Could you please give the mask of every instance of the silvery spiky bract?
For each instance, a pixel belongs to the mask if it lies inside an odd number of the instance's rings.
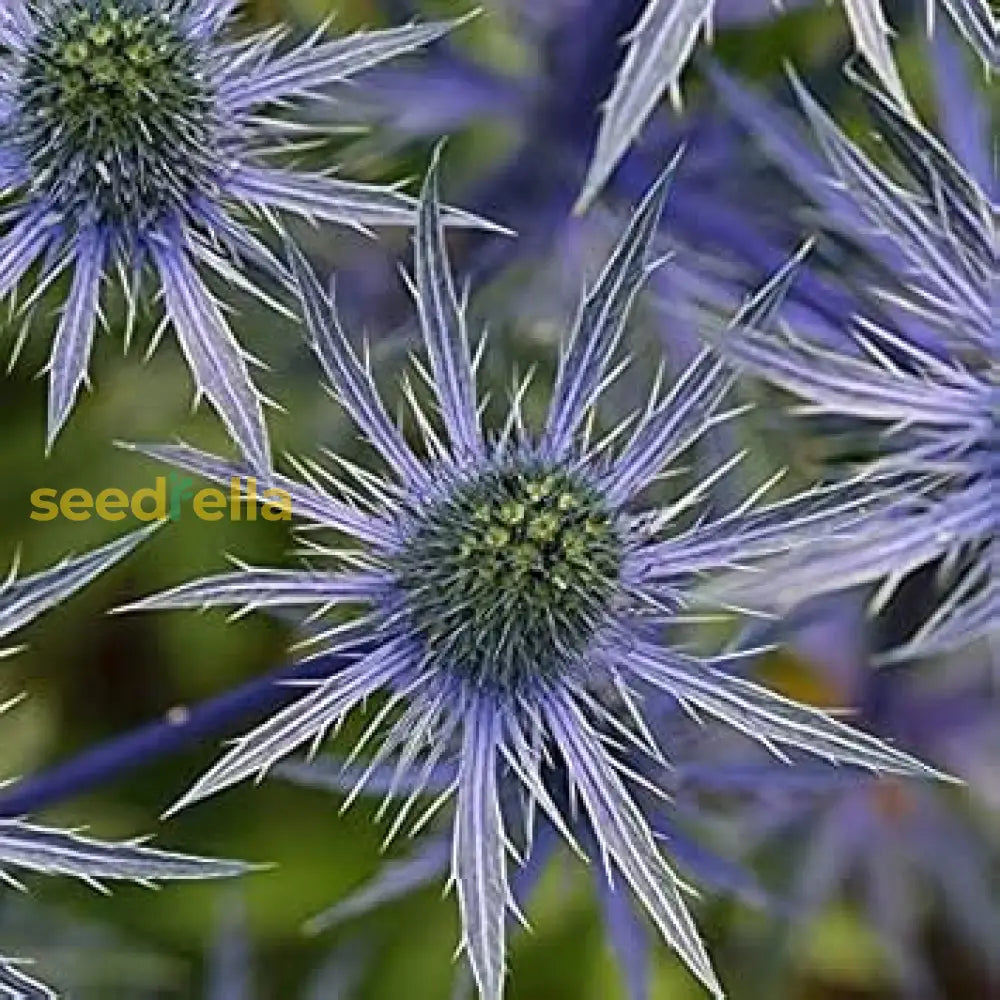
[[[30,975],[27,968],[29,963],[22,960],[13,960],[0,957],[0,996],[6,997],[12,1000],[53,1000],[56,996],[55,992],[41,982]]]
[[[622,746],[617,764],[640,775],[647,788],[636,786],[637,802],[658,842],[664,843],[682,878],[714,894],[734,896],[758,909],[777,905],[749,870],[707,847],[700,833],[698,810],[676,810],[673,795],[681,762],[690,755],[697,760],[703,745],[714,738],[665,697],[646,698],[646,722],[654,732],[670,733],[670,764],[652,759],[648,752]],[[371,879],[309,920],[304,929],[311,934],[327,931],[396,903],[415,892],[447,881],[451,859],[450,835],[445,821],[439,821],[416,839],[403,856],[386,860]],[[626,884],[612,878],[601,865],[592,865],[590,872],[607,943],[616,955],[629,1000],[648,1000],[654,954],[652,938],[636,899]],[[512,773],[501,782],[500,799],[506,829],[524,863],[511,872],[510,891],[515,912],[524,914],[535,900],[541,881],[562,856],[565,837],[543,814],[533,816],[523,830],[521,782]],[[275,768],[276,776],[302,786],[325,790],[350,801],[357,793],[357,783],[366,765],[349,762],[330,752],[315,759],[290,761]],[[399,780],[391,763],[374,768],[364,784],[364,795],[383,799],[377,817],[389,812],[393,800],[403,801],[415,794],[429,799],[446,793],[455,780],[455,763],[438,766],[428,780],[415,772]],[[596,859],[601,853],[586,814],[572,807],[571,786],[558,760],[553,760],[545,775],[546,784],[571,836],[585,856]],[[472,991],[464,987],[469,975],[465,965],[457,968],[453,1000],[468,1000]],[[864,782],[870,775],[853,769],[838,769],[849,781]]]
[[[599,193],[667,90],[678,86],[682,71],[690,58],[700,34],[709,34],[717,0],[649,0],[628,42],[628,50],[616,83],[606,102],[600,133],[580,198],[580,206],[588,205]],[[890,45],[892,32],[880,0],[842,0],[856,46],[888,90],[904,108],[907,100]],[[1000,47],[997,20],[986,0],[942,0],[942,5],[992,70],[1000,69]],[[936,0],[928,0],[928,15],[933,16]]]
[[[897,655],[941,652],[996,630],[1000,617],[1000,331],[997,294],[1000,287],[1000,249],[997,242],[997,181],[986,135],[974,135],[982,119],[973,112],[965,123],[952,123],[953,132],[963,135],[969,160],[968,169],[937,139],[885,94],[868,89],[882,133],[903,177],[897,180],[878,167],[844,135],[804,88],[797,85],[799,97],[840,186],[827,220],[840,231],[868,230],[890,275],[877,290],[894,323],[892,329],[862,313],[844,350],[822,349],[804,340],[746,334],[726,337],[727,350],[750,370],[804,398],[811,411],[862,419],[884,429],[882,465],[912,482],[913,503],[910,512],[875,515],[853,540],[803,551],[774,573],[772,597],[787,605],[807,594],[886,578],[890,586],[920,566],[943,557],[954,581],[938,609]]]
[[[156,850],[139,841],[103,842],[74,831],[45,827],[21,818],[0,818],[0,882],[19,889],[24,887],[14,873],[28,872],[75,877],[103,891],[106,881],[129,881],[147,885],[166,880],[232,877],[249,871],[249,867],[241,862],[215,860]],[[50,569],[17,581],[12,573],[0,588],[0,638],[5,637],[51,608],[125,556],[159,526],[152,524],[82,556],[66,560]],[[0,957],[0,996],[50,997],[55,995],[28,975],[23,965]],[[12,707],[16,700],[0,705],[0,714]]]
[[[141,841],[108,842],[94,839],[73,831],[53,829],[22,820],[0,819],[0,880],[13,887],[23,888],[14,871],[78,878],[100,891],[105,891],[105,883],[109,881],[127,882],[148,885],[167,880],[187,880],[230,877],[246,873],[251,867],[241,862],[216,860],[173,853],[145,846]]]
[[[222,33],[239,0],[10,0],[0,12],[0,193],[6,202],[0,246],[0,297],[9,294],[35,265],[38,275],[28,305],[66,269],[73,273],[49,360],[48,436],[50,446],[69,415],[87,373],[106,273],[118,270],[132,310],[144,271],[157,275],[167,322],[175,330],[199,394],[211,402],[250,465],[262,470],[271,464],[260,396],[251,379],[248,357],[201,273],[211,271],[233,286],[257,291],[242,269],[248,262],[280,275],[280,267],[255,230],[253,218],[288,212],[358,228],[412,223],[414,200],[394,188],[290,169],[268,160],[308,129],[271,112],[442,36],[454,21],[365,32],[327,42],[318,34],[298,47],[283,50],[281,28],[233,41]],[[474,222],[457,211],[448,217],[458,225]]]
[[[6,638],[70,596],[100,574],[124,558],[139,544],[159,528],[160,524],[153,524],[132,532],[81,556],[68,558],[54,566],[27,577],[18,579],[15,566],[0,584],[0,641]],[[16,650],[0,648],[0,656],[8,655]]]
[[[530,806],[572,841],[570,821],[557,804],[569,800],[588,818],[600,864],[636,897],[662,935],[712,993],[722,991],[683,898],[682,885],[659,847],[630,782],[639,781],[623,750],[660,757],[643,717],[643,695],[667,695],[692,710],[719,718],[773,748],[794,745],[833,761],[904,774],[936,774],[913,758],[824,714],[784,698],[664,643],[664,628],[682,616],[696,580],[713,569],[744,564],[804,539],[849,528],[860,513],[853,497],[814,493],[755,511],[743,509],[681,528],[683,512],[699,506],[710,483],[702,482],[669,508],[642,509],[637,499],[711,423],[729,386],[721,364],[703,356],[665,395],[655,391],[647,407],[609,439],[592,442],[583,427],[613,373],[614,359],[632,304],[652,265],[649,256],[671,174],[665,172],[638,209],[584,302],[560,358],[549,415],[540,434],[526,428],[517,392],[505,425],[494,435],[484,433],[464,312],[454,286],[441,227],[435,163],[426,180],[416,233],[413,290],[429,363],[426,379],[437,402],[437,414],[427,414],[409,392],[427,453],[421,458],[385,410],[368,367],[355,354],[321,285],[297,250],[290,251],[313,346],[338,397],[392,472],[384,479],[346,464],[357,482],[342,482],[314,466],[302,468],[310,483],[271,476],[267,484],[288,489],[300,517],[355,539],[355,549],[316,553],[344,563],[344,568],[305,570],[252,568],[192,582],[132,605],[146,609],[237,605],[249,608],[363,606],[361,617],[314,640],[324,647],[361,648],[356,659],[238,741],[174,806],[179,809],[263,772],[295,748],[318,743],[351,712],[378,695],[379,707],[354,753],[370,749],[358,786],[385,763],[393,769],[395,789],[411,784],[391,833],[413,818],[417,796],[446,761],[455,773],[430,810],[454,798],[450,864],[462,921],[462,943],[483,1000],[498,1000],[504,993],[510,846],[501,789],[518,781]],[[212,478],[230,479],[236,466],[182,446],[138,446],[142,451]],[[771,306],[770,291],[746,306],[741,323]],[[552,793],[552,775],[568,781],[568,800]]]

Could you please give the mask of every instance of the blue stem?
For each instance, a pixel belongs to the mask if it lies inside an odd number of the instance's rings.
[[[204,739],[215,738],[230,731],[249,718],[262,716],[296,697],[296,689],[283,682],[328,677],[356,657],[357,653],[336,653],[282,668],[179,713],[174,713],[86,751],[64,763],[14,784],[0,792],[0,818],[23,816],[115,781],[160,759],[177,753]]]

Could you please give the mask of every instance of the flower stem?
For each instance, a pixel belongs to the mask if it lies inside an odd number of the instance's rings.
[[[202,740],[222,736],[249,718],[262,716],[295,697],[298,689],[291,683],[330,676],[355,658],[358,652],[340,652],[284,667],[192,707],[173,711],[161,718],[90,749],[37,775],[19,781],[0,791],[0,818],[27,815],[119,780],[128,774],[149,766],[159,759],[173,755]]]

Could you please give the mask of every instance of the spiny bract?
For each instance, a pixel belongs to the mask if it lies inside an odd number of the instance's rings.
[[[702,32],[711,39],[713,15],[724,14],[727,0],[648,0],[629,37],[628,49],[613,89],[605,104],[599,135],[580,198],[580,206],[586,206],[597,196],[668,90],[678,93],[681,76]],[[880,0],[843,0],[843,6],[856,47],[883,85],[904,108],[908,108],[908,101],[891,46],[893,30]],[[942,6],[962,33],[976,49],[988,71],[1000,70],[1000,40],[997,18],[988,0],[942,0]],[[933,26],[937,5],[936,0],[928,0],[928,29]],[[780,10],[780,5],[759,4],[759,17]],[[745,5],[733,4],[741,14],[746,12]]]
[[[504,993],[508,889],[505,789],[519,782],[531,803],[525,822],[538,810],[572,842],[572,826],[558,803],[579,802],[610,873],[633,892],[663,935],[712,993],[722,991],[682,897],[681,884],[655,842],[649,819],[626,783],[638,776],[612,742],[661,760],[643,717],[643,695],[664,694],[724,720],[772,746],[787,743],[845,763],[909,774],[935,773],[901,751],[664,644],[664,628],[676,622],[700,574],[794,545],[797,539],[848,528],[859,515],[859,500],[849,493],[812,493],[751,513],[742,510],[683,530],[675,523],[681,511],[697,504],[710,484],[702,482],[673,507],[635,510],[637,497],[710,425],[729,384],[719,363],[703,356],[665,397],[655,392],[616,456],[582,432],[586,416],[602,395],[632,302],[650,269],[649,254],[668,185],[668,170],[645,198],[580,309],[574,333],[562,352],[549,416],[541,434],[529,432],[516,399],[501,432],[488,438],[482,429],[464,313],[454,287],[441,226],[435,161],[425,185],[416,233],[413,289],[430,365],[428,376],[444,426],[443,436],[411,395],[428,456],[422,461],[384,408],[369,370],[354,353],[318,280],[294,247],[290,252],[314,349],[344,406],[392,469],[392,481],[358,470],[357,486],[341,483],[350,496],[370,495],[370,503],[350,505],[312,483],[272,475],[267,484],[289,490],[299,515],[358,540],[345,570],[250,569],[185,584],[134,606],[158,608],[236,604],[249,607],[363,605],[368,609],[345,634],[343,624],[315,641],[323,647],[355,649],[358,658],[242,738],[174,807],[185,806],[265,770],[302,744],[317,743],[346,715],[377,693],[385,698],[355,753],[382,735],[357,787],[386,762],[395,771],[389,794],[410,788],[391,831],[398,830],[446,761],[455,775],[416,826],[454,792],[452,866],[463,926],[463,944],[482,998],[496,1000]],[[239,468],[181,445],[139,447],[142,451],[212,478],[229,479]],[[769,310],[772,294],[767,290],[744,311],[742,322]]]
[[[717,746],[719,733],[707,732],[666,696],[645,699],[645,717],[651,729],[670,734],[670,764],[630,747],[617,757],[617,764],[640,775],[647,788],[636,788],[636,800],[657,840],[669,844],[669,853],[685,882],[694,881],[707,893],[732,895],[758,909],[778,905],[747,868],[714,851],[701,836],[708,810],[691,810],[691,791],[704,785],[714,791],[712,764],[705,765],[709,780],[687,780],[685,786],[686,805],[675,811],[673,798],[686,761],[702,761],[706,745]],[[402,853],[386,861],[371,878],[309,920],[303,929],[311,935],[328,931],[392,905],[418,891],[447,881],[452,852],[447,821],[442,818],[413,840]],[[596,863],[590,872],[607,943],[616,956],[629,1000],[649,1000],[654,954],[640,904],[627,885]],[[514,773],[502,774],[499,795],[506,830],[525,865],[512,875],[510,888],[514,912],[526,914],[548,872],[563,856],[565,837],[544,813],[523,822],[523,787]],[[341,798],[352,796],[365,767],[331,751],[309,760],[294,760],[277,766],[275,776],[301,786],[325,791]],[[375,768],[363,788],[366,796],[383,798],[377,817],[389,811],[392,800],[404,800],[414,793],[435,796],[446,794],[457,776],[453,760],[436,768],[429,781],[415,772],[398,779],[390,762]],[[554,759],[545,776],[546,787],[566,825],[565,830],[587,858],[598,858],[602,852],[585,813],[573,807],[571,786],[560,760]],[[815,767],[810,772],[822,782],[828,780],[828,771],[840,775],[842,783],[866,784],[871,775],[852,769]],[[469,1000],[471,973],[466,965],[457,967],[452,997]],[[776,761],[772,769],[788,771],[787,765]]]
[[[249,262],[283,280],[288,275],[248,222],[253,215],[275,221],[275,210],[360,228],[412,224],[415,201],[394,187],[357,183],[269,164],[266,157],[280,152],[309,128],[272,115],[268,109],[287,106],[444,35],[456,22],[438,22],[362,33],[329,42],[317,35],[297,47],[280,52],[281,28],[235,41],[221,34],[239,0],[11,0],[0,13],[0,197],[6,203],[0,238],[0,296],[10,293],[37,263],[36,292],[27,298],[27,307],[68,267],[74,274],[49,359],[48,439],[50,447],[69,415],[87,373],[105,273],[117,265],[133,313],[144,269],[150,266],[159,278],[166,315],[176,332],[198,389],[217,410],[249,464],[260,470],[271,464],[261,402],[250,376],[248,360],[200,272],[200,264],[234,286],[268,298],[242,271]],[[448,220],[457,225],[479,224],[464,213],[452,212]]]

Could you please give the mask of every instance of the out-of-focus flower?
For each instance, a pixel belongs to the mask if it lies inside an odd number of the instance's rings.
[[[1000,908],[992,887],[996,853],[985,832],[989,821],[972,800],[978,791],[976,778],[990,759],[989,739],[1000,718],[1000,708],[985,659],[973,670],[968,662],[939,663],[927,671],[908,666],[878,668],[872,663],[875,649],[893,637],[877,635],[880,629],[866,613],[864,595],[854,593],[821,598],[802,611],[803,625],[790,624],[788,647],[797,660],[784,662],[786,679],[795,691],[806,689],[821,703],[856,706],[851,717],[868,729],[970,781],[964,804],[955,791],[901,783],[890,775],[844,781],[843,775],[821,773],[804,761],[796,770],[747,759],[744,747],[737,763],[733,748],[707,765],[681,766],[680,784],[750,800],[739,820],[741,840],[751,855],[774,851],[784,860],[779,870],[791,873],[785,892],[799,926],[848,894],[856,901],[882,944],[892,974],[908,997],[938,997],[924,938],[931,915],[942,918],[950,940],[967,948],[991,983],[1000,983],[1000,970],[994,946],[1000,932]]]
[[[672,150],[683,144],[686,152],[661,234],[663,247],[678,251],[673,267],[652,277],[653,289],[673,321],[664,325],[664,343],[671,375],[679,375],[701,346],[692,324],[689,335],[683,316],[687,299],[710,297],[721,312],[729,312],[785,262],[791,249],[801,238],[804,197],[794,197],[735,124],[701,101],[682,116],[657,116],[642,141],[623,161],[599,206],[580,219],[571,213],[598,129],[600,103],[612,84],[621,53],[618,40],[638,11],[639,1],[572,0],[567,3],[514,5],[516,32],[511,40],[525,49],[530,72],[510,77],[485,64],[472,64],[445,38],[420,55],[419,67],[405,68],[384,70],[390,85],[373,87],[382,126],[366,148],[391,140],[394,131],[402,142],[419,129],[432,138],[440,136],[446,119],[454,126],[500,117],[512,133],[513,148],[497,166],[472,180],[462,200],[471,209],[516,231],[517,242],[488,232],[466,234],[455,246],[458,272],[479,288],[497,278],[487,311],[492,324],[508,319],[543,330],[575,306],[586,265],[600,259],[621,221],[620,214],[649,187]],[[837,337],[856,303],[837,282],[811,272],[801,273],[783,308],[783,314]],[[384,327],[402,324],[405,304],[385,303],[394,264],[364,266],[352,261],[350,282],[343,282],[342,306],[368,317],[378,309]],[[722,4],[717,14],[726,23],[748,13],[744,5]],[[783,187],[779,211],[764,212],[778,186]]]
[[[539,341],[549,341],[575,308],[584,275],[603,258],[629,207],[642,197],[674,149],[683,144],[685,156],[661,230],[659,248],[676,254],[673,266],[652,276],[650,300],[662,305],[662,341],[669,377],[678,377],[701,348],[691,302],[710,300],[718,313],[729,314],[785,262],[802,235],[802,217],[809,207],[803,195],[789,192],[780,175],[734,122],[704,101],[696,101],[683,116],[658,115],[611,180],[605,197],[582,218],[571,213],[599,127],[599,105],[612,85],[621,54],[620,38],[639,10],[640,1],[579,0],[530,4],[495,4],[483,17],[492,27],[512,29],[504,42],[517,48],[527,69],[514,70],[472,60],[448,36],[413,57],[413,66],[395,65],[366,76],[365,100],[380,128],[351,147],[360,156],[419,136],[438,138],[449,128],[474,128],[486,120],[501,122],[511,148],[500,153],[499,161],[467,182],[462,205],[517,232],[517,241],[496,233],[468,232],[452,243],[457,272],[481,291],[475,304],[494,329],[517,331]],[[380,364],[400,341],[414,342],[406,298],[395,282],[396,261],[373,242],[340,263],[340,305],[346,318],[399,334],[382,334],[376,349]],[[783,305],[782,315],[822,336],[838,340],[856,305],[838,279],[809,270],[801,272]],[[722,3],[717,12],[721,24],[741,22],[755,13],[752,3]],[[415,4],[382,2],[387,17],[413,16]],[[618,391],[635,394],[634,381],[627,372]],[[767,212],[776,188],[781,191],[779,209]],[[716,428],[709,437],[725,437],[730,429]]]
[[[831,230],[869,228],[884,249],[882,277],[875,291],[898,318],[891,329],[862,312],[840,351],[819,347],[805,339],[766,337],[752,332],[725,337],[726,350],[749,370],[806,400],[810,412],[859,419],[884,432],[882,467],[912,482],[913,504],[908,512],[875,513],[853,539],[801,550],[767,584],[776,602],[787,606],[807,595],[886,577],[890,587],[918,567],[942,558],[955,576],[939,607],[896,654],[934,654],[995,631],[1000,618],[1000,331],[997,308],[1000,266],[996,229],[995,179],[977,177],[988,156],[977,156],[972,136],[980,120],[971,90],[968,120],[952,128],[971,160],[967,170],[943,144],[881,92],[865,87],[901,179],[888,175],[841,132],[803,87],[797,85],[799,96],[840,186],[824,217]]]
[[[252,218],[287,212],[358,228],[412,224],[414,201],[395,187],[360,183],[274,164],[268,158],[301,141],[310,130],[277,111],[446,34],[457,22],[407,26],[324,42],[319,34],[297,47],[281,52],[281,28],[233,41],[222,33],[239,0],[13,0],[0,11],[0,192],[6,203],[0,247],[0,294],[9,294],[36,263],[39,271],[31,303],[68,267],[74,272],[49,359],[48,435],[50,447],[69,414],[87,374],[105,274],[117,268],[133,313],[143,273],[150,267],[159,279],[167,322],[174,328],[198,390],[215,407],[248,462],[258,470],[271,465],[260,397],[250,377],[249,357],[233,335],[222,308],[201,275],[205,269],[237,288],[268,298],[244,273],[249,263],[280,277],[284,271],[259,236]],[[450,212],[450,223],[478,224],[462,213]]]
[[[617,349],[634,299],[651,267],[650,254],[671,171],[648,193],[581,306],[575,330],[562,350],[546,425],[537,436],[525,425],[519,385],[498,435],[484,435],[465,316],[453,283],[440,221],[435,160],[425,184],[416,234],[413,289],[430,367],[420,370],[437,403],[437,415],[425,411],[414,388],[406,391],[428,455],[422,461],[385,410],[368,367],[355,355],[319,282],[293,247],[292,259],[314,348],[338,397],[393,473],[386,478],[345,463],[351,483],[316,465],[301,465],[307,484],[270,476],[266,485],[288,489],[301,516],[356,540],[356,547],[314,550],[347,566],[336,570],[247,569],[182,585],[131,606],[145,609],[239,605],[247,608],[364,606],[365,613],[312,639],[323,649],[368,644],[357,660],[245,736],[173,808],[184,807],[264,771],[297,747],[321,742],[332,728],[373,695],[386,698],[353,753],[380,739],[358,784],[386,762],[399,782],[412,775],[416,792],[431,781],[439,764],[454,760],[456,775],[434,806],[455,797],[450,863],[462,921],[462,943],[482,998],[499,1000],[504,990],[508,909],[512,896],[502,790],[507,776],[522,785],[529,819],[537,812],[581,850],[545,779],[557,760],[568,786],[567,799],[582,808],[609,874],[621,879],[695,975],[716,995],[722,991],[681,894],[680,881],[657,845],[648,817],[627,785],[638,773],[626,766],[619,744],[658,761],[661,754],[646,725],[640,692],[660,692],[772,744],[788,744],[832,760],[899,774],[939,776],[910,756],[814,710],[775,696],[663,641],[663,628],[682,619],[697,578],[717,568],[744,564],[818,534],[848,529],[858,515],[856,494],[811,493],[759,510],[750,505],[682,529],[677,520],[699,502],[718,470],[669,507],[641,508],[636,500],[711,424],[729,386],[721,364],[705,355],[663,396],[656,388],[645,410],[601,440],[584,430],[614,372]],[[138,446],[143,452],[211,477],[229,479],[234,466],[183,446]],[[772,310],[774,289],[768,288],[743,311],[740,324]],[[390,837],[405,825],[416,804],[410,794],[391,826]],[[323,483],[354,501],[348,504],[323,489]]]

